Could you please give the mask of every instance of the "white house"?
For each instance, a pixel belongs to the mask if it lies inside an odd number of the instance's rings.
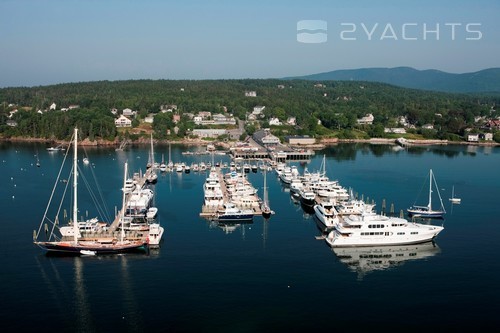
[[[256,91],[245,91],[245,96],[248,97],[256,97],[257,95]]]
[[[201,124],[203,119],[201,116],[194,116],[193,119],[194,123],[197,125]]]
[[[145,117],[144,120],[145,123],[153,123],[154,121],[154,116],[156,115],[152,114],[147,114],[149,115]]]
[[[296,118],[294,117],[289,117],[286,122],[287,122],[288,126],[289,125],[295,126],[296,124]]]
[[[478,142],[479,140],[479,135],[477,134],[469,134],[467,137],[467,141],[470,142]]]
[[[49,108],[49,110],[56,110],[56,103],[52,103]]]
[[[434,129],[434,126],[431,124],[424,124],[422,127],[422,129]]]
[[[278,118],[274,118],[274,117],[269,120],[269,125],[273,125],[278,126],[282,125],[282,124]]]
[[[357,120],[357,123],[361,125],[372,125],[374,120],[374,116],[370,113],[371,114],[367,114],[363,117]]]
[[[224,129],[193,129],[192,134],[192,135],[197,136],[201,138],[217,138],[218,136],[226,134],[228,132]]]
[[[111,111],[112,114],[115,115],[118,113],[118,109],[114,108],[112,108]]]
[[[484,136],[484,140],[487,141],[492,141],[493,139],[493,134],[491,133],[485,133]]]
[[[129,108],[127,108],[122,111],[122,115],[128,117],[133,117],[131,116],[135,117],[137,113],[137,111],[134,111]]]
[[[115,126],[118,127],[130,127],[132,126],[132,122],[130,119],[123,115],[119,115],[121,116],[115,120]]]
[[[406,134],[406,129],[404,128],[384,128],[384,133],[389,133],[402,134]]]
[[[257,105],[259,106],[254,106],[252,113],[252,114],[256,115],[260,115],[263,111],[265,108],[265,106],[263,106]]]

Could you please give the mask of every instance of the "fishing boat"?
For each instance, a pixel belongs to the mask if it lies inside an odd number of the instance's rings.
[[[261,208],[262,216],[267,219],[273,214],[274,214],[274,211],[271,210],[269,204],[267,188],[266,175],[268,173],[264,172],[264,186],[263,190],[264,194],[263,197],[263,201],[261,205]]]
[[[451,203],[456,204],[460,204],[461,202],[461,198],[459,198],[455,197],[454,186],[452,188],[452,197],[450,198],[449,199]]]
[[[106,237],[94,237],[86,239],[79,236],[78,223],[78,168],[77,147],[78,129],[75,128],[73,136],[73,151],[74,151],[72,172],[73,180],[73,201],[72,218],[74,231],[72,238],[66,239],[57,237],[54,231],[57,226],[53,221],[57,221],[57,214],[54,220],[50,219],[47,215],[53,196],[49,200],[45,213],[38,229],[34,231],[34,244],[49,252],[63,254],[81,255],[96,254],[108,254],[141,251],[147,251],[147,241],[139,240],[126,240],[123,228],[119,240],[112,236]],[[38,241],[41,233],[42,227],[46,222],[51,222],[53,227],[48,235],[48,241]],[[122,208],[117,217],[123,221],[126,195],[127,194],[123,193]],[[124,188],[127,174],[127,163],[125,163]],[[56,185],[60,182],[56,179]]]
[[[414,205],[406,210],[409,216],[415,216],[425,218],[442,218],[446,212],[440,194],[438,186],[433,173],[432,169],[430,169],[429,176],[429,200],[427,206],[420,206]],[[432,201],[433,185],[435,186],[440,202],[441,207],[437,210],[432,208]]]

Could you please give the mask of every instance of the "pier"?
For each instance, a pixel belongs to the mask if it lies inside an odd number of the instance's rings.
[[[226,203],[231,202],[230,194],[228,192],[222,169],[218,167],[213,169],[216,173],[219,180],[219,185],[220,183],[223,196],[223,202]],[[200,217],[208,219],[215,219],[217,216],[217,212],[221,207],[208,207],[203,205],[200,213]],[[242,209],[252,209],[254,216],[263,214],[260,207],[252,207],[241,205],[236,205],[237,208]]]

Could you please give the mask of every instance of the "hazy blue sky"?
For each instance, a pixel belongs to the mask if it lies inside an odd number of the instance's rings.
[[[420,69],[436,69],[456,73],[469,72],[491,67],[500,67],[500,0],[452,1],[426,0],[406,1],[346,0],[304,1],[239,1],[235,0],[203,1],[54,0],[0,0],[0,87],[41,85],[65,82],[151,78],[180,79],[257,78],[293,76],[349,68],[411,66]],[[315,45],[297,42],[297,22],[301,20],[322,20],[327,22],[327,42]],[[453,40],[450,26],[445,23],[457,23]],[[423,30],[435,30],[439,23],[439,41],[434,33]],[[466,24],[477,23],[482,25],[471,25],[468,33]]]

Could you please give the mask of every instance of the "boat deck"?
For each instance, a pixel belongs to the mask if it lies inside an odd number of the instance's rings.
[[[202,210],[200,213],[200,217],[210,219],[212,219],[216,217],[216,213],[219,208],[220,207],[208,207],[204,205],[202,206]],[[225,183],[222,171],[220,168],[216,168],[217,175],[220,183],[223,194],[223,198],[224,202],[229,202],[229,194],[225,185]],[[254,213],[254,215],[261,215],[262,213],[260,207],[249,207],[235,206],[241,209],[252,209]]]

